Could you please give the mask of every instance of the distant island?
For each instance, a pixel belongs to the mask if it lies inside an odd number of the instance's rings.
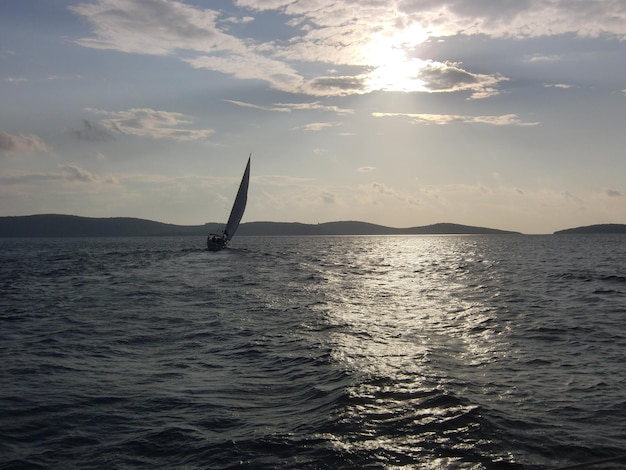
[[[69,215],[44,214],[40,215],[0,217],[0,237],[122,237],[145,236],[206,236],[210,233],[218,233],[224,228],[222,223],[208,223],[203,225],[187,226],[169,224],[136,218],[119,217],[107,218],[92,218]],[[240,225],[237,236],[353,235],[464,234],[520,234],[516,232],[448,223],[441,223],[418,227],[396,228],[356,221],[340,221],[316,224],[273,222],[249,222]]]
[[[210,233],[220,233],[224,226],[220,223],[207,223],[203,225],[185,226],[127,217],[95,218],[54,214],[0,217],[0,237],[109,237],[160,236],[206,236]],[[241,224],[236,236],[298,236],[321,235],[452,235],[476,235],[521,234],[517,232],[449,223],[440,223],[424,226],[404,228],[396,228],[356,221],[338,221],[316,224],[277,222],[250,222]],[[600,224],[556,231],[554,235],[573,234],[626,234],[626,224]]]
[[[569,234],[626,234],[626,224],[599,224],[597,225],[585,226],[581,227],[573,228],[562,230],[555,232],[556,235]]]

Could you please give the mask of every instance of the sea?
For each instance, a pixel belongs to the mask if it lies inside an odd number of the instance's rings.
[[[0,469],[487,469],[626,468],[626,235],[560,235],[235,237],[227,251],[207,252],[203,237],[0,239]]]

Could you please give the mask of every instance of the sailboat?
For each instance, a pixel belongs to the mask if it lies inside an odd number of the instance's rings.
[[[207,249],[210,251],[218,251],[225,248],[234,235],[239,225],[244,213],[247,201],[247,195],[249,183],[251,154],[250,154],[233,206],[226,226],[221,234],[210,234],[207,239]]]

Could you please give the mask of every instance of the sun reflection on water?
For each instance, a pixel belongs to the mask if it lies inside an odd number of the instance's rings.
[[[484,263],[465,246],[472,241],[460,237],[451,245],[451,237],[383,237],[378,244],[359,245],[359,239],[355,238],[350,245],[342,245],[341,253],[329,252],[328,257],[333,261],[324,265],[325,290],[328,310],[328,321],[337,328],[337,357],[352,368],[375,377],[399,373],[419,373],[419,377],[437,377],[441,375],[428,370],[431,355],[436,349],[472,367],[488,364],[506,351],[500,346],[501,334],[494,327],[495,312],[492,307],[483,303],[478,294],[474,300],[471,293],[483,289],[480,285],[467,285],[465,275],[470,266]],[[487,266],[479,268],[489,271]]]
[[[434,468],[454,461],[454,449],[482,444],[473,441],[472,431],[480,426],[476,404],[463,397],[465,388],[480,386],[481,370],[506,353],[505,332],[499,330],[495,322],[496,311],[471,293],[482,290],[481,284],[468,284],[467,272],[484,271],[484,276],[490,276],[489,263],[476,252],[470,237],[381,237],[378,244],[356,238],[339,240],[337,245],[330,247],[322,262],[327,320],[332,327],[333,359],[361,379],[350,391],[350,402],[343,415],[343,425],[353,426],[353,433],[343,437],[337,445],[348,446],[354,451],[380,449],[385,465],[402,465],[406,457],[427,456]],[[443,449],[448,449],[450,460],[434,458]]]

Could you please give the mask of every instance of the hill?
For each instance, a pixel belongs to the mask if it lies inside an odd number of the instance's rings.
[[[597,225],[586,226],[580,227],[567,229],[555,232],[554,232],[555,235],[570,234],[622,234],[626,233],[626,224],[599,224]]]
[[[210,233],[219,233],[224,224],[212,223],[194,226],[182,226],[135,218],[118,217],[110,218],[92,218],[69,215],[45,214],[28,216],[0,217],[0,237],[117,237],[140,236],[206,236]],[[253,222],[241,224],[237,234],[242,236],[295,235],[389,235],[412,234],[504,234],[519,233],[488,228],[467,226],[458,224],[442,223],[421,227],[395,228],[355,221],[339,221],[319,224],[285,223],[279,222]]]
[[[141,219],[120,217],[114,218],[91,218],[68,215],[46,214],[39,215],[12,217],[0,217],[0,237],[104,237],[127,236],[159,236],[194,235],[207,232],[207,228],[203,227],[201,232],[198,227],[179,226]],[[215,230],[219,229],[221,225],[215,224]]]

